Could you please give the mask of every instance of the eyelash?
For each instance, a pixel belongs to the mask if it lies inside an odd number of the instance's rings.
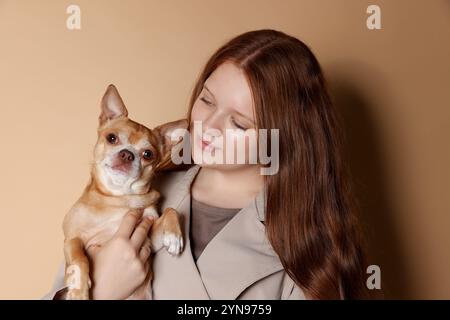
[[[213,105],[211,104],[213,103],[209,101],[204,97],[202,97],[199,99],[209,106]]]
[[[242,127],[243,126],[238,125],[234,119],[232,119],[233,124],[239,129],[244,130],[245,132],[246,128]]]

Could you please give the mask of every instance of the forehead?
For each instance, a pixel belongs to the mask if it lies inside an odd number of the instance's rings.
[[[225,62],[216,69],[205,82],[205,86],[211,91],[218,103],[226,107],[241,113],[248,118],[253,119],[253,101],[251,89],[243,70],[230,62]]]
[[[128,143],[135,145],[139,144],[140,147],[147,147],[151,145],[151,144],[156,145],[156,138],[150,129],[140,124],[129,119],[119,119],[111,121],[109,125],[104,128],[100,131],[105,134],[113,133],[119,136],[119,139],[124,140],[125,138]]]

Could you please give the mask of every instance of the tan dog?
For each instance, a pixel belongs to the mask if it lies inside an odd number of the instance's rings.
[[[178,128],[186,128],[187,122],[183,120],[172,122],[151,130],[129,119],[127,110],[116,88],[110,84],[101,102],[101,113],[99,119],[98,138],[94,151],[94,161],[91,171],[91,179],[80,198],[65,217],[63,227],[65,237],[64,250],[66,262],[66,270],[65,283],[68,288],[65,294],[65,299],[89,299],[91,287],[89,261],[85,252],[91,246],[100,246],[113,237],[126,213],[132,210],[140,211],[145,216],[154,216],[156,219],[151,228],[145,244],[154,252],[165,246],[172,255],[179,254],[183,247],[183,241],[178,214],[174,209],[169,208],[159,217],[156,207],[160,194],[151,188],[151,179],[161,164],[167,161],[172,145],[169,138],[172,131]],[[151,267],[148,275],[142,286],[129,298],[144,299],[148,298],[152,276]]]

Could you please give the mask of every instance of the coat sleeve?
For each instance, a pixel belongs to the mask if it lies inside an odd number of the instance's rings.
[[[66,287],[64,284],[65,262],[62,262],[59,268],[54,281],[52,288],[46,295],[41,298],[41,300],[57,300],[58,298],[58,294],[63,292]]]

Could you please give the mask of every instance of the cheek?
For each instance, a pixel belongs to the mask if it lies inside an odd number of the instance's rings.
[[[98,161],[102,160],[105,156],[106,148],[104,143],[99,143],[101,142],[97,143],[94,149],[94,158],[97,162]]]
[[[142,161],[141,159],[141,164],[140,171],[142,172],[147,168],[150,166],[151,166],[151,164],[145,161]]]
[[[248,136],[240,133],[236,134],[233,134],[231,137],[233,144],[235,147],[235,152],[242,153],[246,160],[246,164],[247,162],[248,164],[250,159],[256,159],[258,154],[257,149],[257,142],[256,138],[251,135]],[[241,146],[245,146],[242,149]],[[227,143],[226,141],[223,142]]]
[[[194,124],[195,121],[199,121],[204,122],[208,115],[206,110],[205,110],[203,106],[201,106],[199,102],[196,102],[193,107],[191,113],[190,133],[192,152],[194,152],[194,144],[193,142],[196,137],[195,136],[195,130],[199,130],[200,129],[195,129]]]
[[[194,121],[204,121],[208,116],[209,112],[207,108],[197,101],[194,105],[191,112],[191,120]]]

